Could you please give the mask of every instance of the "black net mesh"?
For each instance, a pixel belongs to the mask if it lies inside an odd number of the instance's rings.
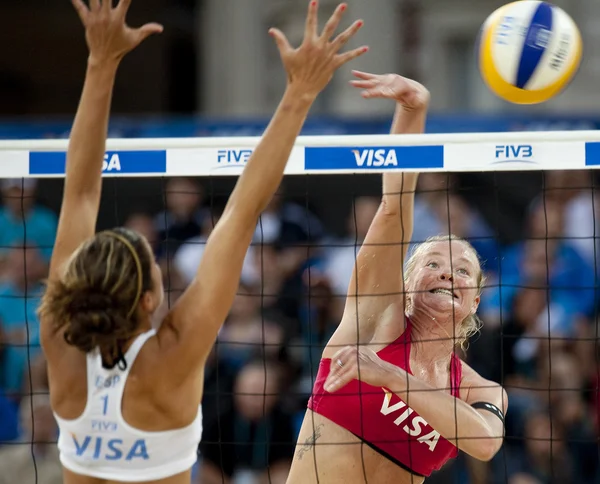
[[[505,386],[509,399],[504,446],[490,462],[480,462],[462,453],[426,481],[444,483],[538,483],[597,482],[600,477],[598,449],[598,351],[597,302],[596,175],[588,171],[421,175],[416,196],[414,244],[433,235],[453,233],[470,241],[481,257],[488,282],[478,310],[484,326],[459,356],[484,377]],[[192,482],[285,482],[293,456],[312,458],[322,433],[316,426],[313,435],[295,445],[324,347],[339,324],[357,252],[380,202],[381,176],[289,176],[260,220],[242,272],[238,295],[220,334],[206,369],[203,438]],[[56,229],[62,181],[2,180],[3,207],[0,212],[1,277],[0,286],[0,483],[62,483],[56,448],[57,428],[49,408],[48,385],[36,311]],[[108,179],[105,183],[98,229],[125,224],[147,236],[163,268],[166,297],[157,319],[174,303],[194,275],[206,241],[235,183],[234,178]],[[371,482],[368,469],[357,461],[355,471],[366,482]]]

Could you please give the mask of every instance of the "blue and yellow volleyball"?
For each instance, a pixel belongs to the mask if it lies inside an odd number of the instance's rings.
[[[576,74],[581,63],[582,51],[581,35],[577,25],[564,10],[547,2],[531,0],[523,0],[504,5],[489,16],[481,29],[477,44],[477,58],[482,78],[491,91],[504,100],[517,104],[535,104],[545,102],[558,94],[567,87]]]

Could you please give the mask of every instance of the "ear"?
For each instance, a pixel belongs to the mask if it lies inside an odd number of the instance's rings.
[[[145,313],[151,313],[155,311],[157,307],[157,304],[153,295],[151,291],[146,291],[141,297],[139,303]]]
[[[474,301],[471,314],[473,315],[477,312],[479,304],[480,304],[481,297],[479,296],[477,296]]]

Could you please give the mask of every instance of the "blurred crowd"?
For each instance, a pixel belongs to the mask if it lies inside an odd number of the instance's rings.
[[[462,357],[483,376],[502,383],[510,396],[504,447],[490,463],[477,462],[463,455],[426,481],[432,483],[509,484],[600,483],[598,444],[600,414],[598,341],[596,280],[600,267],[596,262],[597,242],[595,226],[599,211],[590,171],[555,171],[545,173],[545,188],[527,209],[522,241],[501,245],[492,220],[487,220],[464,197],[453,174],[421,174],[416,198],[414,244],[432,235],[452,233],[470,240],[479,253],[488,281],[479,310],[484,326]],[[357,252],[379,205],[379,198],[357,196],[348,212],[345,236],[333,236],[320,220],[318,212],[290,199],[282,188],[261,217],[243,268],[238,295],[215,345],[205,374],[204,431],[194,478],[196,484],[285,482],[295,447],[295,442],[323,349],[339,321]],[[39,345],[39,323],[35,315],[56,231],[57,215],[37,202],[35,180],[5,180],[1,182],[0,237],[0,484],[17,482],[62,483],[56,447],[57,429],[50,409],[45,364]],[[222,210],[197,180],[173,178],[166,181],[165,209],[160,213],[134,212],[125,224],[147,236],[163,268],[167,298],[157,317],[157,323],[194,277],[207,240]]]

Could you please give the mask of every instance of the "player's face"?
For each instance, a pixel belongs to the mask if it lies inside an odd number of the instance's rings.
[[[479,302],[478,289],[478,279],[481,270],[476,255],[470,247],[459,241],[440,241],[427,244],[423,251],[418,254],[415,268],[407,284],[408,296],[411,300],[414,311],[427,313],[431,317],[441,320],[448,317],[448,312],[457,321],[461,322],[476,311]]]

